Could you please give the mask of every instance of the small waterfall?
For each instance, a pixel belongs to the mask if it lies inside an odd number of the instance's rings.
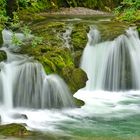
[[[3,98],[2,102],[3,102],[5,107],[7,108],[11,108],[13,107],[12,98],[12,80],[13,76],[12,78],[13,75],[12,70],[10,64],[7,64],[2,62],[1,65],[3,65],[3,68],[1,70],[0,76],[2,87],[2,94],[3,92],[2,98],[3,96],[2,100]]]
[[[9,108],[21,107],[26,108],[36,108],[40,109],[51,108],[57,108],[74,107],[74,104],[72,96],[67,86],[63,80],[57,75],[46,75],[46,74],[42,65],[38,62],[27,56],[15,54],[9,51],[9,48],[7,48],[6,49],[5,45],[0,49],[6,52],[7,56],[7,61],[5,62],[1,62],[0,65],[0,70],[1,68],[0,75],[0,102],[4,107]],[[4,41],[7,39],[4,38],[8,36],[6,36],[7,31],[3,31],[3,35]],[[6,46],[10,46],[12,44],[11,43],[9,38],[9,42]],[[7,43],[7,41],[5,43],[3,44]]]
[[[100,42],[99,43],[100,37],[100,36],[99,32],[95,29],[91,28],[88,34],[88,42],[83,54],[81,62],[81,68],[87,73],[89,80],[88,80],[86,88],[89,90],[96,90],[94,89],[102,90],[100,89],[106,90],[117,91],[121,90],[134,89],[140,89],[140,76],[139,72],[140,58],[139,53],[140,55],[140,42],[139,38],[138,33],[136,30],[131,28],[127,30],[125,35],[121,35],[112,41]]]
[[[48,75],[50,76],[46,76],[44,80],[43,87],[42,104],[43,109],[44,107],[48,107],[50,108],[54,107],[56,108],[65,106],[66,107],[71,107],[69,106],[73,107],[73,103],[72,99],[70,95],[70,92],[68,88],[62,79],[57,75]]]
[[[70,25],[65,29],[67,30],[63,33],[61,38],[62,38],[64,45],[64,47],[66,47],[70,49],[72,49],[71,40],[71,36],[73,27],[74,26]]]

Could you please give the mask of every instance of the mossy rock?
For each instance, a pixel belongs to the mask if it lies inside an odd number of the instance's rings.
[[[0,47],[3,43],[2,32],[0,29]]]
[[[23,125],[19,124],[18,124],[12,123],[14,124],[0,125],[0,135],[9,136],[17,136],[15,137],[29,136],[33,134],[32,132],[27,130]]]
[[[43,65],[46,72],[48,74],[54,73],[61,74],[62,69],[67,66],[74,66],[73,58],[72,57],[69,49],[63,47],[59,47],[53,46],[55,47],[50,47],[46,45],[40,45],[34,48],[29,46],[24,46],[26,47],[21,48],[21,53],[28,54],[30,56],[34,57],[35,60],[37,60]]]
[[[75,52],[74,53],[74,63],[76,68],[79,68],[82,55],[82,51],[77,51]]]
[[[140,24],[137,28],[137,30],[139,34],[140,37]]]
[[[84,105],[86,103],[83,101],[79,99],[75,98],[74,97],[74,102],[77,107],[80,107]]]
[[[125,30],[129,28],[129,24],[127,23],[115,21],[111,21],[113,22],[107,22],[104,24],[100,24],[98,25],[101,35],[101,40],[104,41],[109,40],[107,41],[112,40],[113,40],[119,36],[120,35],[125,33]]]
[[[44,17],[42,16],[41,15],[36,13],[36,14],[32,12],[27,11],[29,10],[23,9],[18,12],[18,16],[21,22],[22,21],[30,23],[32,21],[36,21],[36,22],[47,18]]]
[[[6,60],[7,58],[7,56],[5,52],[4,51],[0,51],[0,62]]]
[[[66,26],[64,22],[44,22],[46,23],[42,22],[44,23],[41,22],[39,25],[33,24],[31,28],[33,33],[37,36],[39,36],[43,37],[44,43],[48,45],[49,46],[53,47],[54,46],[61,47],[63,46],[62,35],[65,31]]]
[[[89,27],[86,25],[82,23],[77,23],[79,24],[75,24],[72,32],[71,38],[71,42],[74,48],[74,51],[83,50],[85,48],[87,41],[87,32],[89,31]]]
[[[63,68],[62,72],[62,76],[63,76],[66,82],[69,86],[72,92],[74,93],[80,89],[81,88],[85,87],[87,79],[87,75],[86,74],[83,70],[79,68],[70,67],[67,67]]]

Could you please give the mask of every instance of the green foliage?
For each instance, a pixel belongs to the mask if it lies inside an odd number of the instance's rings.
[[[58,4],[57,2],[58,6],[62,7],[60,6],[75,7],[86,7],[94,9],[103,9],[101,10],[111,9],[113,8],[120,3],[121,0],[57,0]]]
[[[34,37],[31,43],[32,48],[33,47],[36,47],[41,44],[42,44],[43,38],[41,37]]]
[[[13,33],[12,40],[12,44],[17,45],[15,46],[20,46],[24,43],[15,35],[17,34]]]
[[[20,28],[21,24],[20,23],[19,16],[18,18],[17,12],[13,12],[13,19],[11,23],[10,22],[10,26],[13,30],[14,29]]]
[[[115,9],[115,14],[117,15],[117,19],[120,20],[126,21],[133,22],[137,21],[139,16],[140,16],[140,13],[138,11],[140,8],[140,0],[123,0],[121,4],[121,5],[116,8]]]
[[[8,17],[6,15],[6,0],[0,0],[0,24],[2,24],[3,25],[6,21],[7,23]],[[1,25],[0,28],[1,30]]]
[[[21,29],[21,30],[25,36],[26,37],[28,37],[31,33],[31,31],[27,25],[24,25]]]
[[[38,12],[42,10],[49,9],[51,7],[51,3],[50,0],[18,0],[19,5],[20,9],[27,9],[32,12]]]

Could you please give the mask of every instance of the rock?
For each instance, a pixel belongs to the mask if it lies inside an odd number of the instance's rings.
[[[82,51],[77,51],[75,52],[74,53],[74,63],[76,68],[79,68],[82,54]]]
[[[15,136],[19,137],[24,136],[28,136],[32,135],[32,132],[27,130],[23,125],[19,124],[12,123],[14,124],[1,125],[0,128],[0,135],[9,136]]]
[[[0,32],[0,47],[1,47],[3,43],[2,32],[1,30]]]
[[[16,113],[18,114],[12,114],[11,117],[15,119],[28,119],[27,115],[23,114],[22,114]]]
[[[7,56],[5,52],[1,50],[0,51],[0,62],[6,60],[7,58]]]
[[[88,79],[86,74],[82,69],[78,68],[68,67],[64,67],[66,68],[63,68],[62,72],[63,78],[64,76],[64,79],[70,88],[72,92],[73,93],[74,93],[80,89],[81,88],[85,87],[86,83],[86,82]]]
[[[87,41],[87,32],[89,31],[89,27],[86,25],[82,23],[77,23],[79,24],[75,24],[75,25],[72,32],[71,39],[72,44],[74,48],[74,52],[75,51],[81,50],[81,51],[85,48]]]
[[[74,101],[77,107],[80,107],[84,105],[85,104],[84,101],[80,100],[81,99],[74,98]]]
[[[58,47],[54,46],[55,47],[50,47],[46,45],[40,45],[34,48],[30,47],[31,46],[26,46],[22,48],[20,52],[26,54],[30,55],[28,56],[33,56],[35,60],[36,59],[37,60],[43,65],[46,72],[48,74],[54,73],[61,74],[62,69],[67,66],[74,66],[74,64],[72,56],[70,50],[66,48],[62,47]]]

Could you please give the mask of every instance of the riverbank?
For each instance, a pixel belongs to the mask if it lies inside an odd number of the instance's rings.
[[[76,16],[81,15],[85,15],[83,16],[90,15],[95,15],[93,16],[97,15],[108,16],[113,16],[113,13],[109,12],[105,12],[97,10],[89,9],[90,8],[78,7],[74,7],[76,8],[71,7],[69,8],[60,8],[59,10],[55,11],[52,10],[48,12],[43,12],[39,14],[43,16],[56,15],[65,15],[63,16],[68,15],[74,15],[72,16],[78,15]]]

